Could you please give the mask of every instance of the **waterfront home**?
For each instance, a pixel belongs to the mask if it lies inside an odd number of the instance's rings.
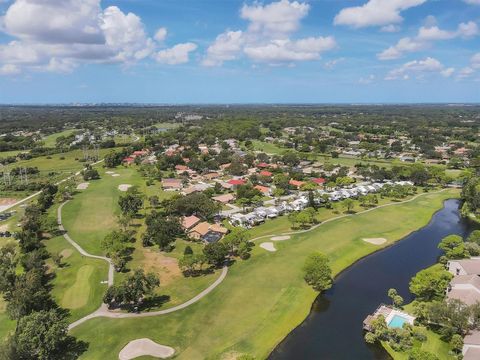
[[[453,260],[448,261],[447,266],[449,272],[455,276],[460,275],[476,275],[480,274],[480,257],[473,257],[469,259]]]
[[[476,330],[471,332],[467,335],[466,335],[464,339],[464,343],[462,351],[463,356],[463,360],[476,360],[480,359],[480,331]]]
[[[476,275],[458,275],[453,278],[448,287],[447,292],[447,299],[457,299],[470,306],[480,301],[480,276]]]
[[[367,331],[372,331],[371,325],[373,321],[380,316],[383,316],[388,327],[393,328],[402,328],[405,323],[412,325],[414,324],[415,318],[409,314],[387,305],[380,305],[373,314],[367,316],[363,323],[363,328]]]

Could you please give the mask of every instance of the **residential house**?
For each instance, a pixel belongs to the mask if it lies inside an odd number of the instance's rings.
[[[197,217],[193,215],[186,217],[183,217],[182,222],[182,227],[186,230],[184,231],[188,231],[198,224],[201,220]]]
[[[463,356],[463,360],[476,360],[480,359],[480,331],[476,330],[471,332],[467,335],[466,335],[464,339],[464,343],[462,351]]]
[[[199,223],[190,230],[188,234],[191,238],[204,241],[210,243],[215,242],[219,240],[227,233],[228,233],[228,229],[227,229],[221,225],[215,224],[211,224],[206,222]]]
[[[272,192],[271,189],[271,188],[265,186],[259,185],[257,185],[253,187],[258,190],[265,196],[270,196]]]
[[[292,179],[289,182],[289,184],[297,188],[298,189],[305,183],[302,181],[300,181]]]
[[[480,274],[480,257],[473,257],[469,259],[455,260],[451,260],[447,263],[448,271],[454,275],[475,275]]]
[[[222,194],[224,195],[220,195],[213,197],[212,198],[212,199],[219,202],[223,204],[225,204],[229,203],[235,199],[235,195],[233,194]]]
[[[447,299],[457,299],[470,306],[480,301],[480,276],[476,275],[459,275],[454,277],[451,282],[447,290]]]
[[[182,181],[181,179],[169,178],[164,178],[166,179],[162,179],[162,186],[163,190],[168,191],[178,191],[182,189],[183,185],[182,186]]]

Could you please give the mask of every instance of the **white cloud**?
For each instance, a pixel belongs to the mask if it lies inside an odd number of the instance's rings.
[[[159,28],[155,34],[154,39],[159,42],[163,42],[166,38],[168,33],[166,28],[162,27],[160,28]]]
[[[400,26],[392,24],[388,25],[381,27],[380,31],[383,32],[391,33],[398,32],[401,30]]]
[[[472,56],[471,61],[472,67],[476,69],[480,69],[480,52]]]
[[[223,64],[223,62],[232,60],[236,59],[241,52],[245,41],[244,35],[242,31],[228,31],[219,35],[218,35],[216,39],[213,44],[208,47],[207,51],[207,55],[202,64],[205,66],[219,66]]]
[[[403,19],[400,14],[403,11],[413,7],[421,5],[427,1],[425,0],[369,0],[368,2],[361,6],[350,7],[342,9],[335,17],[334,22],[335,25],[346,25],[355,28],[359,28],[371,26],[382,26],[401,23]]]
[[[321,54],[336,47],[335,39],[331,37],[313,36],[307,38],[293,39],[292,35],[299,29],[301,20],[308,14],[310,8],[308,4],[295,1],[282,0],[265,5],[256,2],[252,5],[245,5],[241,8],[240,17],[249,21],[247,29],[234,31],[229,30],[217,36],[215,40],[208,48],[205,57],[201,63],[205,66],[220,66],[226,61],[234,60],[244,56],[255,62],[263,62],[271,65],[288,64],[292,62],[316,60],[321,58]]]
[[[159,51],[156,55],[155,58],[157,62],[172,65],[183,64],[189,62],[189,54],[197,49],[197,45],[193,43],[184,43],[182,44],[177,44],[171,48]]]
[[[452,76],[454,69],[450,68],[446,69],[443,64],[442,64],[435,58],[428,57],[422,60],[416,60],[408,62],[397,68],[392,70],[386,75],[385,80],[396,80],[401,79],[405,80],[409,79],[412,75],[416,75],[417,77],[421,77],[426,74],[431,73],[438,73],[445,77]]]
[[[258,4],[248,5],[243,6],[240,13],[242,18],[249,21],[249,31],[256,33],[263,33],[271,35],[282,35],[291,33],[297,30],[299,27],[301,19],[305,17],[308,13],[310,8],[308,4],[295,1],[290,2],[289,0],[279,0],[281,1],[271,3],[267,5]]]
[[[462,0],[466,3],[472,5],[480,5],[480,0]]]
[[[84,63],[117,63],[130,65],[147,58],[157,56],[155,52],[158,45],[155,41],[162,42],[167,34],[166,28],[160,28],[155,35],[155,40],[148,36],[141,18],[132,12],[124,13],[117,6],[112,6],[102,9],[100,0],[15,0],[8,8],[1,21],[0,30],[12,36],[15,40],[0,45],[0,66],[9,65],[15,65],[19,70],[46,71],[65,73]]]
[[[420,27],[417,34],[414,38],[406,37],[399,40],[396,45],[390,47],[378,54],[377,55],[378,59],[383,60],[389,60],[401,58],[406,53],[419,51],[429,48],[434,41],[448,40],[458,38],[469,38],[478,35],[480,32],[476,23],[472,21],[465,23],[460,23],[455,31],[449,31],[440,29],[435,23],[435,19],[433,17],[429,17],[429,25]]]
[[[15,75],[20,73],[21,72],[20,68],[16,65],[12,64],[6,64],[2,66],[0,66],[0,75]]]
[[[467,66],[463,68],[458,72],[457,79],[462,80],[471,77],[475,72],[476,71],[472,68]]]
[[[334,59],[327,61],[324,65],[324,67],[331,70],[332,69],[336,67],[336,65],[337,65],[342,62],[345,61],[345,58],[343,57],[335,59]]]

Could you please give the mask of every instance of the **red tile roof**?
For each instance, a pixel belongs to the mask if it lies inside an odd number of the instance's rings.
[[[243,185],[247,182],[245,180],[241,179],[232,179],[228,181],[229,184],[234,185]]]
[[[322,184],[326,182],[326,179],[322,178],[316,178],[312,179],[312,181],[318,184]]]
[[[268,177],[272,176],[272,173],[268,171],[264,170],[259,173],[261,174],[259,175]]]
[[[299,187],[303,185],[304,183],[305,182],[294,180],[293,179],[289,181],[289,184],[298,188]]]
[[[257,167],[261,168],[265,168],[269,167],[269,164],[268,164],[264,162],[257,164]]]

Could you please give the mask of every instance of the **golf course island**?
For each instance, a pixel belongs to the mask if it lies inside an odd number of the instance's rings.
[[[300,124],[292,126],[293,113],[284,119],[255,117],[245,121],[242,108],[232,110],[233,119],[203,119],[215,109],[206,107],[201,120],[189,121],[188,111],[174,117],[171,109],[145,110],[152,118],[139,128],[136,108],[100,109],[101,117],[90,108],[81,108],[93,118],[92,123],[77,119],[77,109],[67,110],[59,117],[56,130],[46,135],[38,128],[28,156],[14,155],[9,178],[0,187],[4,197],[11,199],[2,210],[0,246],[0,324],[1,350],[10,359],[123,359],[146,358],[205,359],[280,359],[295,342],[296,330],[307,319],[305,326],[312,324],[309,315],[315,300],[334,295],[336,284],[370,258],[395,248],[423,229],[434,226],[427,239],[438,242],[444,214],[460,215],[462,203],[474,214],[480,189],[474,168],[468,168],[468,157],[457,167],[428,162],[428,152],[419,148],[416,162],[403,161],[397,141],[406,149],[412,141],[425,144],[410,133],[419,130],[414,109],[408,124],[400,131],[378,122],[383,132],[365,130],[362,122],[375,121],[358,113],[355,127],[346,118],[333,125],[331,120],[307,116]],[[397,347],[393,339],[386,346],[381,337],[368,337],[373,350],[398,359],[410,359],[416,351],[434,352],[443,360],[459,354],[458,346],[425,326],[422,345],[414,341]],[[343,143],[346,153],[353,145],[343,139],[363,138],[389,152],[390,156],[343,156],[337,153]],[[364,280],[377,306],[386,300],[373,291],[384,275],[385,260]],[[356,306],[353,292],[348,309],[354,319],[374,313],[375,308]],[[478,246],[460,242],[457,256],[473,257]],[[345,325],[363,340],[362,321]],[[458,123],[457,135],[469,133],[471,123]],[[424,252],[418,242],[418,256],[437,257],[438,253]],[[399,272],[411,273],[407,255],[400,255],[406,264]],[[301,144],[314,134],[316,147]],[[400,291],[392,295],[393,300],[410,295]],[[31,171],[27,181],[23,170],[14,171],[13,166]],[[335,144],[319,149],[321,139]],[[438,122],[445,132],[450,129],[448,123]],[[361,282],[355,281],[355,291],[362,292]],[[475,142],[467,144],[475,156]],[[306,355],[322,358],[321,352]],[[293,140],[299,142],[296,148],[289,145]]]

